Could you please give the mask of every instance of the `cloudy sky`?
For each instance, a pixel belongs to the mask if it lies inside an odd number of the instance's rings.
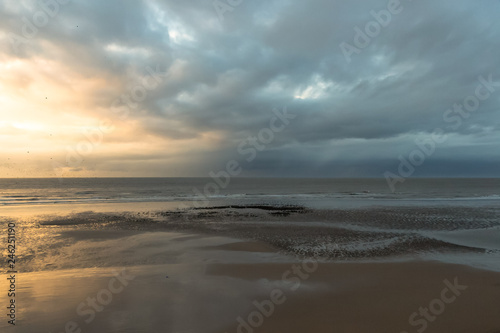
[[[315,0],[299,1],[281,0],[253,1],[171,0],[46,0],[42,1],[8,0],[0,1],[0,177],[171,176],[206,176],[212,171],[223,170],[229,160],[237,160],[246,176],[383,177],[386,172],[400,174],[402,161],[415,170],[411,176],[500,176],[500,45],[499,0],[439,0],[363,1]]]

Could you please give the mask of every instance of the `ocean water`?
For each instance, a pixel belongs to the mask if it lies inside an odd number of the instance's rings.
[[[115,232],[185,232],[216,235],[266,242],[289,255],[317,257],[326,260],[384,260],[431,259],[463,264],[500,271],[500,179],[409,179],[397,187],[397,192],[393,193],[384,179],[263,179],[241,178],[234,179],[186,178],[68,178],[64,179],[0,179],[0,223],[5,230],[8,221],[17,221],[21,250],[18,255],[24,271],[40,271],[57,269],[131,265],[160,262],[166,258],[159,253],[146,258],[127,256],[117,250],[115,242],[100,243],[99,256],[95,255],[97,242]],[[88,239],[83,242],[74,233],[87,232]]]
[[[460,201],[459,205],[474,203],[483,200],[493,203],[500,202],[500,179],[409,179],[398,185],[393,193],[384,179],[327,179],[235,178],[231,179],[191,178],[72,178],[54,179],[0,179],[0,206],[41,205],[107,203],[153,202],[246,200],[260,202],[280,200],[294,202],[329,202],[333,204],[340,199],[346,202],[363,202],[367,200],[375,204],[380,203],[395,204],[428,200],[438,202]]]

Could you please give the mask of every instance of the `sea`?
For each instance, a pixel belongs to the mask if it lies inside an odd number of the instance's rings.
[[[397,184],[394,193],[385,179],[331,179],[311,178],[307,179],[295,178],[221,178],[33,178],[29,179],[23,178],[0,179],[0,206],[15,206],[19,207],[68,204],[75,205],[94,203],[179,202],[203,201],[220,202],[228,201],[269,202],[278,201],[310,205],[323,204],[327,207],[337,207],[375,205],[421,205],[425,202],[436,204],[463,205],[495,204],[500,202],[500,179],[463,179],[458,178],[424,179],[409,179]]]

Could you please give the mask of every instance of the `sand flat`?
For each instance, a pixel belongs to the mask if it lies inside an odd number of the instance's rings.
[[[420,329],[426,332],[450,332],[491,333],[500,332],[500,318],[497,313],[500,306],[500,273],[477,270],[465,266],[446,264],[435,262],[408,262],[406,263],[329,263],[319,264],[318,269],[302,281],[302,285],[295,291],[291,290],[292,284],[282,284],[282,274],[291,268],[289,264],[265,264],[249,265],[213,264],[207,270],[207,274],[256,281],[267,279],[274,280],[276,288],[280,288],[288,298],[284,303],[276,306],[275,311],[255,332],[341,332],[345,333],[370,332],[416,332]],[[434,316],[431,310],[429,319],[435,317],[433,321],[427,320],[427,327],[423,323],[424,316],[416,315],[413,325],[409,323],[409,316],[421,308],[428,308],[431,303],[438,311],[442,292],[447,286],[444,281],[454,282],[457,277],[458,284],[467,286],[453,302],[446,304],[442,313]],[[221,332],[237,332],[239,324],[234,323]],[[308,285],[317,286],[317,289],[307,287]],[[445,296],[453,297],[448,291]]]
[[[174,333],[341,332],[398,333],[425,332],[500,333],[500,319],[498,312],[500,301],[500,273],[447,263],[411,260],[403,262],[356,262],[324,261],[315,265],[315,261],[302,261],[296,257],[274,252],[269,245],[255,241],[192,233],[158,232],[110,233],[95,239],[90,231],[77,231],[71,238],[78,242],[62,248],[59,256],[54,256],[56,266],[47,266],[43,271],[18,273],[18,325],[12,327],[0,322],[1,333],[64,332],[66,323],[73,320],[83,332],[170,332]],[[95,318],[87,323],[90,314],[82,315],[77,312],[78,307],[90,297],[103,296],[116,273],[125,270],[134,277],[123,290],[113,295],[112,300],[95,313]],[[70,261],[81,256],[93,255],[93,263],[98,253],[102,254],[99,260],[101,267],[87,267],[66,269],[63,260]],[[280,290],[282,303],[274,305],[272,315],[266,316],[254,303],[270,302],[272,290]],[[454,300],[448,303],[441,301],[444,289],[449,288],[445,282],[454,283],[468,287],[455,296],[448,291],[445,296]],[[418,311],[434,304],[439,315],[430,314],[432,320],[424,320]],[[257,325],[248,327],[250,316],[263,320]],[[411,324],[409,320],[411,315],[417,312]],[[5,290],[6,286],[2,280],[0,287]],[[301,267],[300,274],[293,270]],[[75,251],[62,251],[69,248]],[[122,262],[127,265],[115,265]]]

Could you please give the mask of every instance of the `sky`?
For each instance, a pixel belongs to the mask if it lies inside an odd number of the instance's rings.
[[[280,0],[254,1],[246,0],[105,0],[4,0],[0,4],[0,177],[202,177],[238,169],[238,176],[309,177],[492,177],[500,177],[500,22],[500,2],[496,0],[384,0],[359,1],[319,0],[298,1]]]

